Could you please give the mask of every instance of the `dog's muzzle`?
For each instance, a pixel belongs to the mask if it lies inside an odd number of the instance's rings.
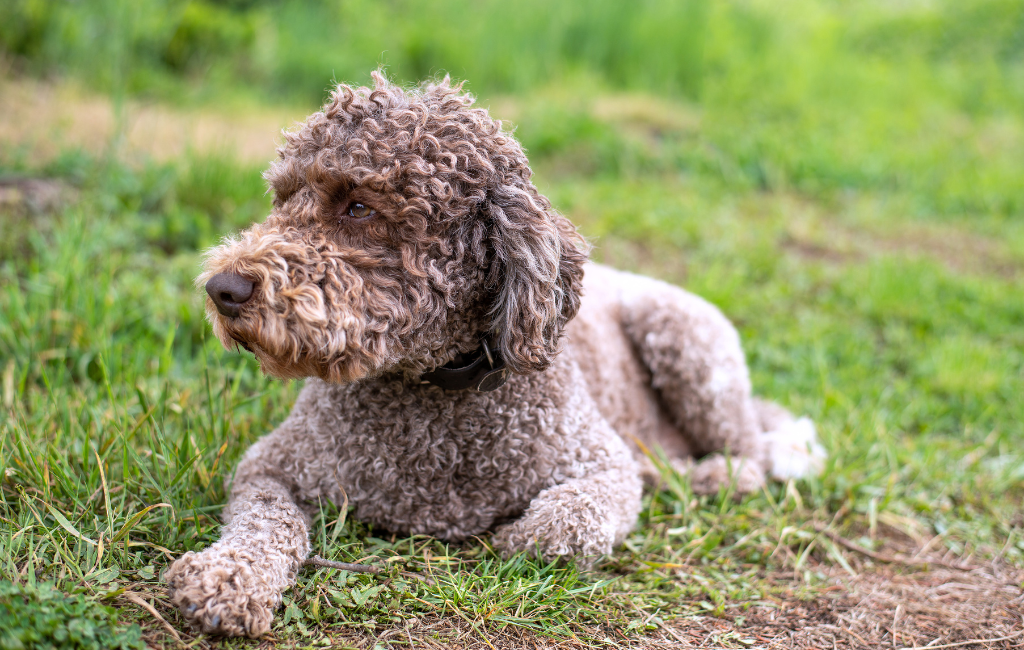
[[[213,301],[219,313],[224,316],[233,318],[239,316],[241,306],[253,296],[254,283],[238,275],[230,273],[219,273],[210,278],[205,286],[207,293]]]

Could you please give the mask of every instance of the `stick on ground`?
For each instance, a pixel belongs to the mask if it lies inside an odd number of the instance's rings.
[[[818,533],[826,536],[834,542],[848,549],[880,562],[892,564],[902,564],[910,566],[926,566],[930,565],[941,566],[956,570],[971,571],[980,568],[973,565],[947,562],[940,560],[931,560],[915,558],[907,558],[882,554],[865,548],[854,542],[839,535],[823,526],[815,524],[814,528]]]
[[[314,555],[303,561],[303,566],[313,566],[336,569],[354,572],[376,574],[381,573],[381,568],[373,566],[354,563],[339,562],[327,560],[317,555]]]

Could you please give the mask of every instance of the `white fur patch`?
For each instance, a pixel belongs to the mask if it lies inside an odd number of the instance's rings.
[[[814,424],[810,419],[803,417],[799,419],[785,424],[781,428],[763,433],[764,439],[768,447],[770,464],[770,473],[773,478],[780,481],[816,475],[822,471],[827,454],[823,446],[818,442]]]

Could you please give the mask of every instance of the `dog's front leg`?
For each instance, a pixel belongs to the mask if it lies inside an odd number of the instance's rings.
[[[164,576],[172,601],[192,624],[204,632],[236,636],[259,637],[270,630],[274,609],[280,604],[282,591],[293,583],[300,566],[310,551],[308,535],[310,521],[295,500],[290,490],[280,481],[266,475],[243,474],[240,466],[226,514],[227,521],[220,540],[201,552],[188,552],[171,565]]]
[[[581,447],[592,450],[593,456],[584,463],[586,468],[582,475],[570,478],[543,490],[532,500],[522,517],[497,529],[492,542],[505,556],[522,551],[538,556],[545,561],[574,558],[586,568],[600,556],[609,554],[635,525],[641,506],[642,483],[638,467],[625,444],[609,426],[603,423],[600,438],[585,441]]]

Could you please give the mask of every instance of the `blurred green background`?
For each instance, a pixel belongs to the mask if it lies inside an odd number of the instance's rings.
[[[712,499],[691,510],[673,491],[649,496],[646,518],[613,570],[684,560],[722,567],[769,565],[812,584],[841,551],[790,534],[811,519],[830,522],[866,546],[900,543],[1024,562],[1024,4],[1018,0],[220,1],[6,0],[0,2],[0,461],[3,472],[1,557],[6,575],[36,575],[100,593],[128,580],[157,589],[166,556],[215,539],[223,476],[256,437],[286,414],[298,386],[269,380],[246,357],[223,352],[209,334],[199,292],[192,285],[204,250],[225,234],[262,218],[270,206],[261,175],[281,129],[317,109],[334,81],[365,84],[378,66],[404,84],[448,72],[516,131],[537,171],[536,183],[594,242],[596,259],[663,277],[709,298],[738,324],[749,356],[756,390],[814,418],[831,455],[826,474],[789,490],[779,486],[733,507]],[[671,572],[644,571],[616,584],[625,591],[664,589],[666,597],[637,605],[664,613],[695,599],[722,598],[671,590],[684,589]],[[317,548],[325,555],[356,560],[362,552],[366,531],[350,528]],[[132,532],[102,558],[42,506],[41,499],[62,514],[82,537],[111,539],[125,525]],[[511,595],[498,606],[481,590],[479,611],[497,615],[530,599]],[[304,612],[317,595],[311,580],[294,598]],[[597,610],[618,611],[611,595],[597,597]],[[147,503],[172,504],[134,519]],[[379,611],[395,613],[381,591]]]
[[[667,170],[708,174],[759,189],[795,188],[810,193],[864,189],[918,191],[913,209],[938,214],[1017,215],[1023,208],[1018,184],[1024,164],[1017,118],[1024,109],[1024,8],[1017,0],[906,2],[641,0],[634,2],[454,1],[422,3],[401,1],[269,2],[254,0],[128,2],[124,0],[6,0],[0,8],[0,44],[13,70],[35,75],[74,75],[95,91],[158,99],[178,104],[264,102],[311,108],[319,106],[332,80],[366,83],[370,70],[382,65],[397,81],[411,82],[448,72],[487,102],[498,97],[556,96],[528,115],[517,115],[526,146],[538,156],[576,146],[593,149],[584,164],[609,172]],[[628,152],[602,121],[579,116],[581,96],[624,91],[669,97],[694,109],[699,124],[681,119],[653,125],[654,147]]]

